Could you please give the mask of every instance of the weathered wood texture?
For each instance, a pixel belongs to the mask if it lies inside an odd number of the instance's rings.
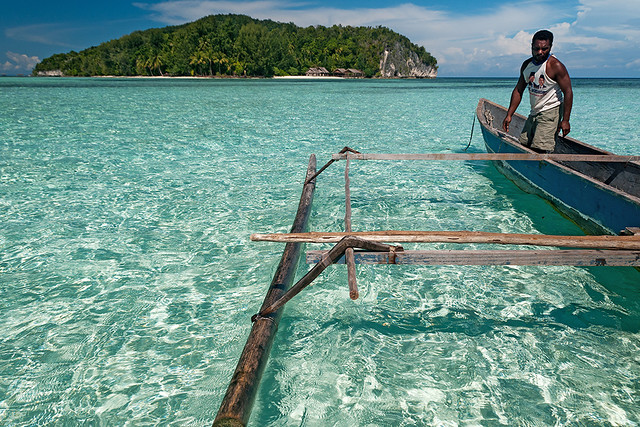
[[[350,298],[354,300],[358,299],[359,295],[357,286],[356,271],[353,248],[347,248],[345,252],[345,260],[347,267],[347,275]],[[350,183],[349,174],[349,158],[347,157],[345,169],[345,231],[352,232],[351,217],[352,210],[351,209]]]
[[[518,153],[343,153],[333,154],[332,159],[337,160],[349,158],[356,160],[430,160],[441,161],[445,160],[454,161],[472,161],[476,160],[505,161],[541,161],[548,160],[568,162],[620,162],[625,163],[633,161],[640,161],[640,156],[607,155],[595,154],[540,154]]]
[[[363,239],[380,242],[431,243],[476,243],[547,246],[582,248],[611,249],[640,250],[640,235],[620,236],[607,235],[589,236],[563,236],[528,234],[513,234],[465,231],[408,231],[388,230],[386,231],[352,232],[348,233],[338,232],[319,232],[276,234],[251,234],[251,240],[256,241],[327,243],[333,243],[337,242],[346,235],[356,236]]]
[[[214,427],[233,426],[243,426],[247,424],[263,372],[266,365],[275,334],[283,311],[279,310],[268,317],[264,317],[255,321],[228,388],[213,424]],[[286,245],[278,267],[263,303],[262,309],[271,305],[281,297],[293,282],[301,251],[301,243],[294,242]],[[309,182],[304,185],[298,209],[291,231],[300,233],[306,229],[312,203],[315,187],[315,182]],[[309,162],[306,179],[314,175],[316,167],[316,157],[311,155]]]
[[[356,251],[354,257],[357,264],[393,264],[416,265],[505,265],[572,266],[640,266],[640,251],[601,250],[444,250],[417,250],[419,251],[389,252],[370,252]],[[326,251],[316,250],[307,252],[307,263],[311,264],[316,263],[325,255]],[[335,263],[344,263],[344,258],[339,258]]]

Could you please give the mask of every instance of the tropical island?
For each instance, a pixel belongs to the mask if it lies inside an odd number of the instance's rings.
[[[55,54],[36,65],[32,75],[41,76],[125,76],[262,77],[313,75],[321,69],[321,74],[375,78],[435,78],[437,74],[437,61],[424,47],[413,44],[409,39],[385,27],[317,26],[299,27],[291,23],[280,23],[269,20],[259,20],[243,15],[211,15],[187,24],[138,31],[81,51]]]

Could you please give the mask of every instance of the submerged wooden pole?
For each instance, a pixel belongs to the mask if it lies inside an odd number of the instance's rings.
[[[259,385],[283,310],[279,310],[266,317],[261,317],[254,322],[250,333],[232,378],[213,424],[214,427],[232,427],[245,426],[248,422]],[[301,251],[301,243],[290,242],[286,245],[279,264],[262,306],[262,310],[270,306],[282,296],[293,283]],[[313,154],[310,158],[304,186],[291,232],[303,232],[306,228],[311,208],[316,183],[307,179],[315,174],[316,166],[316,158]]]
[[[358,299],[359,295],[356,278],[356,271],[354,253],[354,249],[350,247],[345,250],[345,259],[347,267],[347,271],[348,285],[351,299],[354,300]],[[345,214],[345,230],[348,234],[352,231],[351,220],[351,202],[350,191],[349,168],[349,158],[347,155],[345,170],[345,199],[346,203]]]

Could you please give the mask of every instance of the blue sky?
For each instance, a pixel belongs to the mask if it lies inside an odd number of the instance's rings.
[[[434,0],[430,1],[360,0],[258,0],[240,1],[184,0],[113,0],[102,2],[33,0],[33,1],[5,3],[0,14],[0,74],[12,75],[29,72],[38,61],[53,54],[84,49],[138,30],[190,22],[209,14],[228,13],[246,14],[255,18],[294,23],[301,26],[320,25],[386,26],[423,46],[438,59],[440,77],[487,76],[515,76],[522,61],[528,56],[531,37],[536,30],[544,28],[552,30],[556,37],[552,51],[567,67],[572,77],[640,77],[640,13],[637,0],[538,0],[520,1]]]

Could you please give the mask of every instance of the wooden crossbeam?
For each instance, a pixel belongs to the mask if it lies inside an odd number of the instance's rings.
[[[414,265],[508,265],[533,266],[640,266],[640,251],[600,250],[418,250],[414,251],[384,252],[354,251],[354,259],[357,264],[391,264]],[[313,264],[319,262],[327,251],[314,250],[307,252],[307,264]],[[336,263],[344,263],[344,256],[336,261]]]
[[[339,160],[348,158],[355,160],[447,160],[468,161],[477,160],[520,161],[538,161],[549,160],[569,162],[620,162],[625,163],[633,161],[640,161],[640,156],[609,155],[591,154],[545,154],[523,153],[396,153],[340,153],[331,155],[333,160]]]
[[[640,235],[616,236],[612,235],[584,236],[541,235],[535,234],[514,234],[468,231],[408,231],[387,230],[383,231],[353,232],[348,233],[342,232],[277,233],[271,234],[251,234],[251,240],[256,241],[320,243],[335,243],[347,235],[378,242],[397,243],[468,243],[547,246],[574,248],[609,249],[640,250]]]

